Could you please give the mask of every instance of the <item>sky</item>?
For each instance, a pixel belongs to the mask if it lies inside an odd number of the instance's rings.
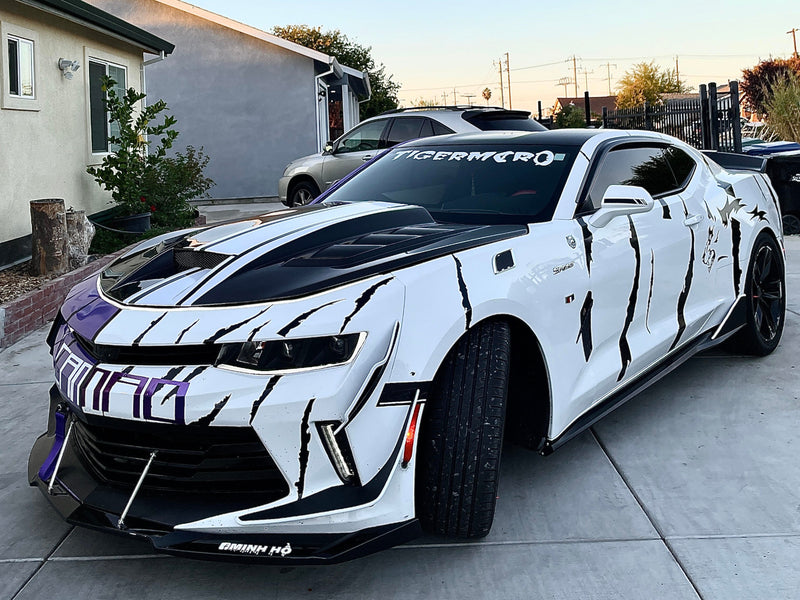
[[[500,61],[503,65],[504,105],[509,107],[506,52],[509,58],[512,108],[536,111],[539,100],[544,108],[553,106],[557,96],[576,96],[573,74],[577,69],[577,95],[582,97],[587,87],[592,96],[609,95],[623,75],[637,63],[654,61],[661,69],[678,67],[681,80],[696,90],[699,84],[713,81],[720,85],[741,77],[741,71],[771,57],[790,57],[794,49],[789,29],[800,28],[800,0],[772,0],[762,5],[754,1],[672,0],[668,3],[576,0],[559,3],[525,2],[508,0],[443,2],[412,0],[397,2],[354,0],[298,0],[275,2],[248,0],[192,0],[195,5],[269,32],[273,26],[301,24],[339,30],[353,41],[372,48],[372,55],[401,86],[398,96],[405,107],[420,99],[453,105],[454,94],[458,104],[486,104],[480,93],[487,87],[492,91],[490,104],[500,106]]]

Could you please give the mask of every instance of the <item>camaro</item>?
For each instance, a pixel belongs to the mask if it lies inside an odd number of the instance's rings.
[[[493,520],[502,444],[504,436],[546,455],[695,353],[725,341],[741,353],[765,355],[777,347],[784,324],[785,298],[781,215],[769,180],[743,157],[707,156],[672,138],[647,132],[565,130],[550,132],[499,132],[452,135],[413,141],[386,151],[307,207],[272,212],[262,217],[169,234],[140,244],[70,292],[49,334],[55,374],[47,432],[37,439],[30,455],[29,478],[69,522],[150,540],[157,550],[190,556],[288,563],[334,563],[408,540],[423,531],[476,538],[488,534]]]

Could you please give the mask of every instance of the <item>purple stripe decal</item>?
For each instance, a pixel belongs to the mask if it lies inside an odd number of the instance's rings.
[[[41,467],[38,473],[39,478],[43,481],[48,481],[52,475],[55,465],[56,460],[60,452],[63,445],[65,434],[66,414],[58,411],[55,414],[55,436],[53,445],[47,457]]]
[[[96,287],[96,277],[91,277],[78,284],[70,290],[62,306],[61,311],[62,316],[66,319],[83,307],[99,297]]]
[[[69,321],[69,325],[80,335],[88,340],[93,340],[97,334],[120,310],[102,299],[97,298],[90,304],[76,313]]]

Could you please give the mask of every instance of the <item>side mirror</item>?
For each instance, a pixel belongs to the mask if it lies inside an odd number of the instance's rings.
[[[656,203],[651,195],[643,188],[638,186],[618,185],[612,185],[607,188],[602,200],[600,209],[589,218],[589,224],[597,228],[605,227],[614,217],[649,212]]]
[[[333,153],[334,148],[334,144],[330,141],[327,141],[323,149],[323,153],[325,154],[329,154]]]

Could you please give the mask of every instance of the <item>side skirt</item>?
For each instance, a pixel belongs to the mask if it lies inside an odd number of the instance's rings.
[[[663,360],[638,376],[624,387],[582,415],[575,421],[559,436],[551,440],[545,440],[538,450],[544,456],[549,455],[565,443],[583,432],[608,414],[669,373],[696,354],[720,344],[738,332],[745,324],[746,316],[743,309],[744,302],[737,301],[720,326],[702,334],[687,344],[677,349]]]

